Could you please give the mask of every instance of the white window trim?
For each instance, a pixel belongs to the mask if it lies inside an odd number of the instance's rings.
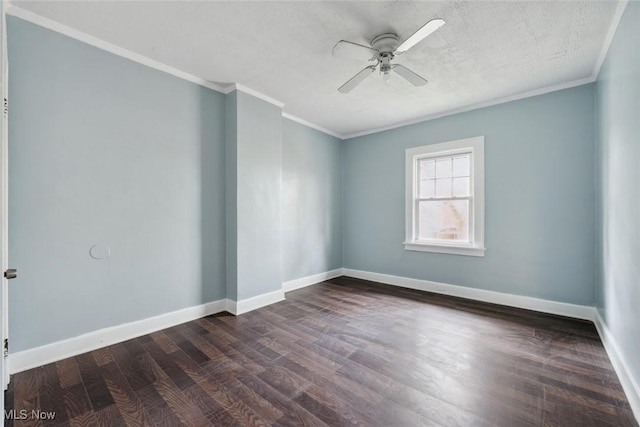
[[[406,150],[406,179],[405,183],[406,197],[405,239],[404,244],[405,250],[484,257],[485,252],[484,241],[484,136],[471,138],[412,148]],[[415,224],[416,220],[415,201],[417,186],[417,159],[427,157],[444,156],[467,152],[472,152],[472,167],[473,196],[471,210],[471,233],[473,237],[473,244],[444,241],[441,243],[434,240],[420,241],[415,239]]]

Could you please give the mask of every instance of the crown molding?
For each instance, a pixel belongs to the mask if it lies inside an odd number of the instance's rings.
[[[151,68],[224,94],[228,94],[234,91],[239,91],[263,100],[280,108],[284,107],[284,103],[246,86],[236,83],[225,85],[212,82],[147,57],[90,35],[27,10],[5,1],[1,4],[7,14],[74,39],[112,54],[122,57]],[[289,114],[283,113],[285,117],[335,137],[343,139],[341,135],[305,120]]]
[[[238,83],[228,84],[223,84],[212,82],[108,42],[14,5],[10,2],[4,0],[3,7],[7,14],[59,33],[105,51],[177,77],[224,94],[230,93],[236,90],[257,97],[282,109],[285,104],[260,92]],[[418,118],[364,131],[348,134],[344,134],[330,130],[288,113],[282,113],[283,117],[343,140],[377,133],[461,113],[565,89],[591,83],[596,80],[603,64],[616,31],[629,0],[621,0],[617,4],[613,19],[606,36],[605,41],[591,76],[586,78],[576,80],[529,91],[514,95],[500,98]]]
[[[597,80],[601,68],[605,60],[610,47],[620,22],[625,10],[629,0],[622,0],[618,2],[615,10],[613,19],[605,37],[605,41],[602,47],[601,51],[594,68],[592,75],[593,81]]]
[[[339,139],[346,139],[342,135],[328,129],[322,127],[313,123],[288,113],[282,112],[283,119],[284,118],[294,121],[303,125],[314,129]]]
[[[225,87],[221,85],[201,78],[129,50],[123,48],[75,29],[9,3],[5,13],[74,39],[97,48],[165,73],[172,75],[179,78],[213,90],[218,92],[225,93]]]
[[[387,126],[377,128],[370,130],[344,135],[342,139],[348,139],[377,133],[406,126],[420,123],[444,117],[483,108],[518,100],[548,93],[592,83],[596,80],[592,77],[589,77],[564,83],[549,86],[505,97],[498,98],[484,102],[443,112],[425,116],[411,120],[401,122]]]
[[[236,91],[245,93],[265,101],[274,105],[280,108],[283,108],[285,104],[284,103],[255,90],[243,85],[235,83],[228,86],[224,89],[223,93],[227,94]]]
[[[228,94],[234,91],[242,92],[263,100],[280,108],[282,108],[286,105],[284,103],[246,86],[235,83],[226,87],[223,91],[223,93]],[[282,112],[282,117],[296,122],[342,140],[344,138],[342,135],[301,118],[288,113]]]

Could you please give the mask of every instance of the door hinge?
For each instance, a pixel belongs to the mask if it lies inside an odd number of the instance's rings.
[[[8,355],[8,340],[6,337],[4,340],[4,357],[7,357]]]
[[[3,113],[5,117],[8,115],[8,100],[5,96],[3,99]]]

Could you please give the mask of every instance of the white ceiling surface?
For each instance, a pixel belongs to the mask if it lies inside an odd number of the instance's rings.
[[[212,82],[240,84],[285,103],[283,111],[342,135],[347,135],[388,126],[559,84],[592,77],[615,13],[616,1],[460,1],[438,2],[373,1],[325,2],[192,2],[186,1],[102,2],[12,1],[13,5]],[[444,18],[447,24],[395,61],[408,67],[426,78],[430,84],[415,88],[395,74],[387,86],[377,73],[346,96],[335,90],[369,63],[331,57],[332,47],[342,39],[367,45],[376,34],[395,31],[403,40],[433,17]]]

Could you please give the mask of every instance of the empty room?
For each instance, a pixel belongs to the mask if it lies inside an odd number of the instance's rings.
[[[1,324],[4,425],[11,426],[638,426],[640,421],[640,1],[453,1],[26,1],[2,1],[0,196]]]

